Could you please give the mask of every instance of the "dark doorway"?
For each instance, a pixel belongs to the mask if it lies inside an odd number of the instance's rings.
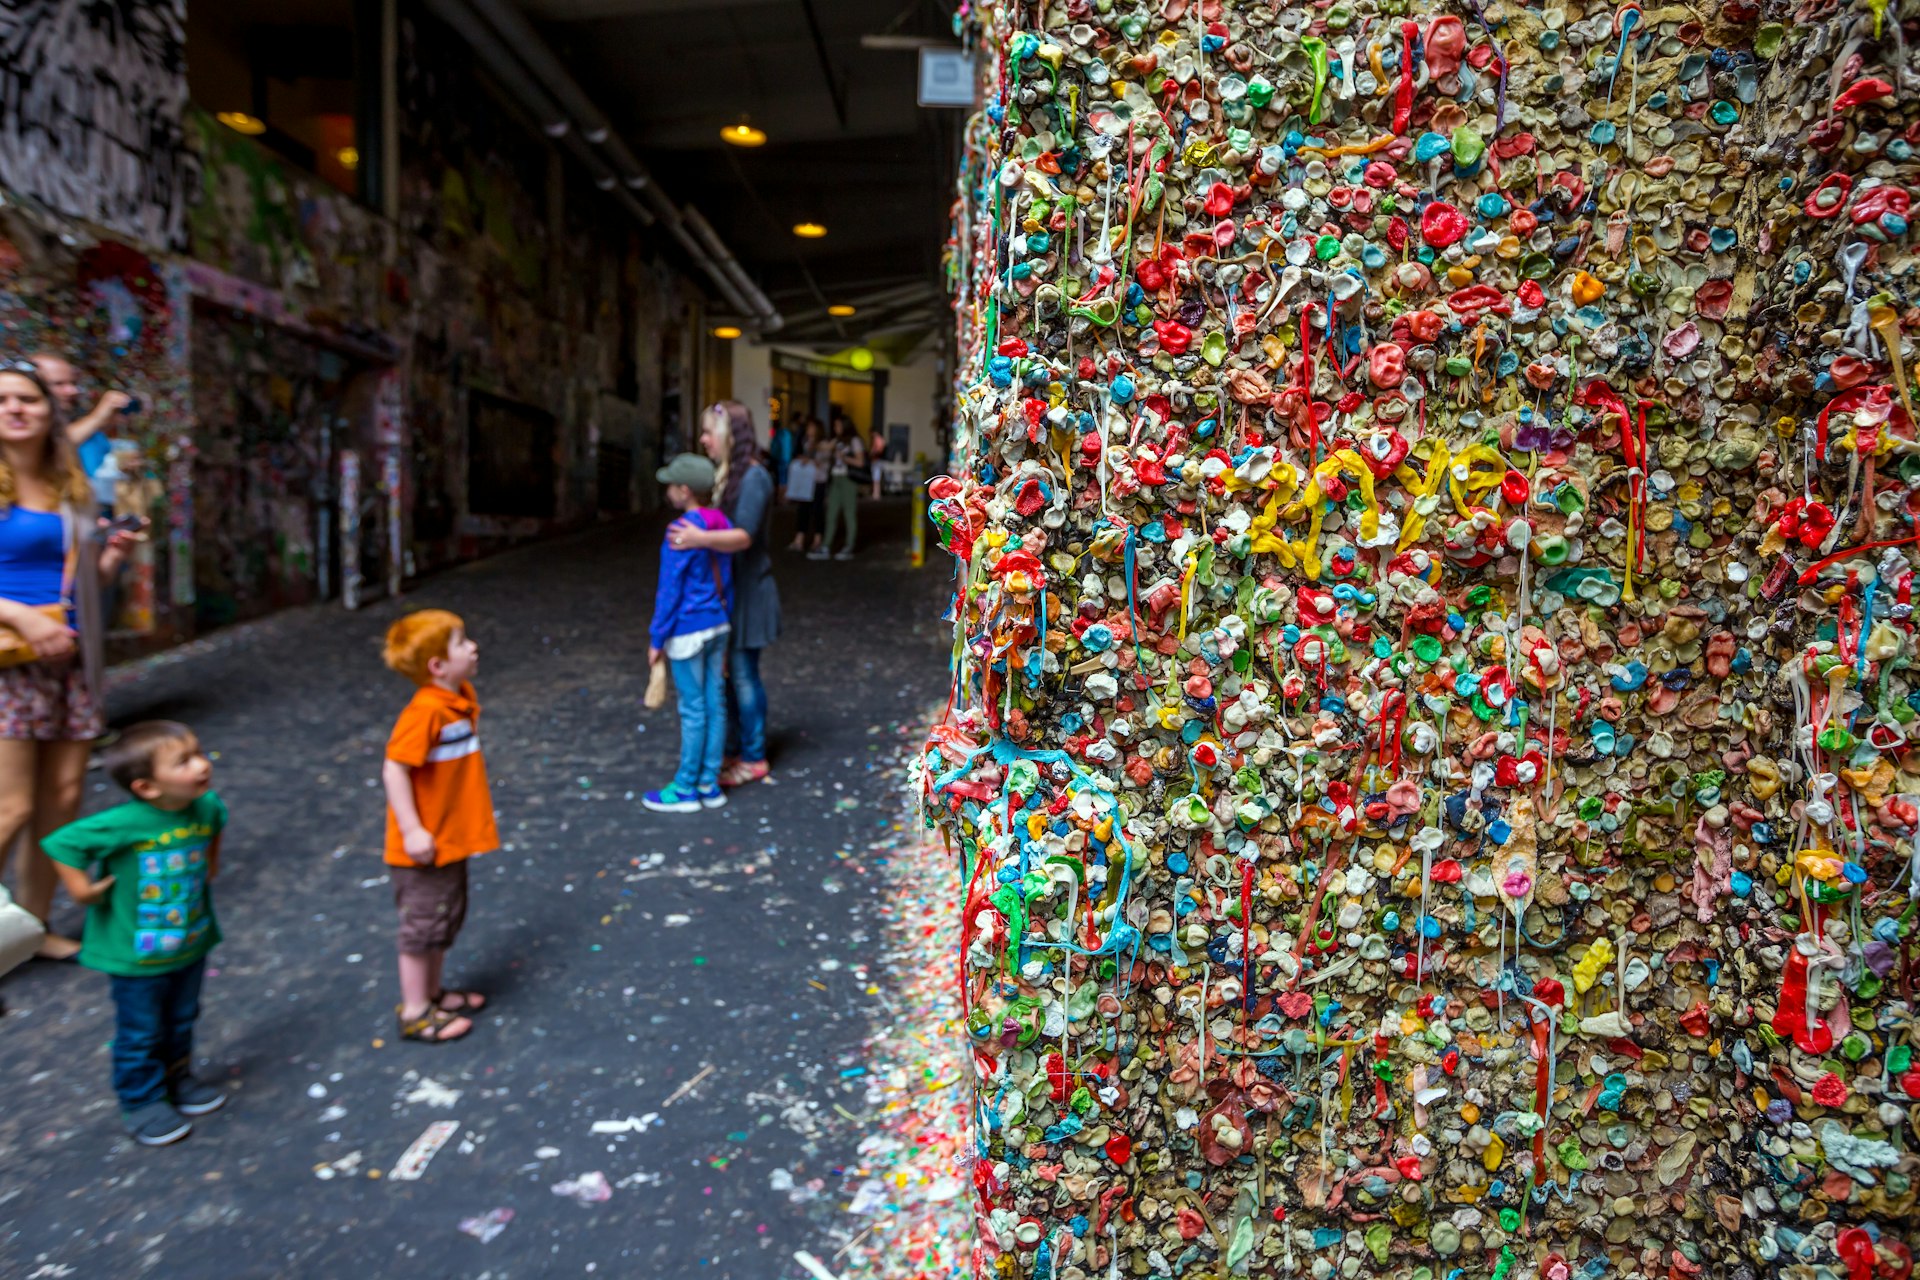
[[[475,515],[553,519],[557,501],[556,425],[554,417],[543,410],[479,391],[470,391],[468,420],[469,508]]]
[[[197,307],[191,360],[197,425],[193,489],[195,605],[197,629],[205,629],[333,596],[339,589],[335,472],[340,448],[351,445],[357,433],[355,383],[372,376],[368,365],[284,329],[219,307]]]

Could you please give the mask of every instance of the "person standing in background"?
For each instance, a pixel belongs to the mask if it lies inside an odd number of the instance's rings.
[[[14,896],[20,905],[46,923],[57,877],[38,840],[76,818],[91,747],[105,728],[98,690],[103,659],[97,581],[115,572],[136,538],[131,531],[113,531],[102,544],[87,523],[94,503],[89,479],[81,470],[54,395],[34,364],[0,366],[0,621],[32,648],[33,659],[0,668],[0,871],[17,847],[22,854]],[[80,949],[77,941],[49,933],[38,954],[44,959],[71,959]]]
[[[115,388],[104,392],[91,410],[78,415],[81,392],[78,370],[65,356],[43,350],[31,358],[53,395],[55,404],[66,422],[65,432],[91,482],[99,516],[108,519],[114,518],[117,486],[122,474],[114,456],[114,441],[110,427],[119,416],[138,410],[138,400]],[[100,586],[102,633],[112,630],[120,614],[122,598],[117,574],[103,576]]]
[[[834,453],[834,440],[825,423],[816,418],[809,418],[808,438],[812,441],[810,448],[813,460],[814,485],[812,501],[807,526],[812,536],[808,547],[803,549],[810,551],[822,549],[827,507],[827,495]]]
[[[773,474],[777,494],[784,497],[788,481],[788,471],[796,449],[796,431],[793,426],[776,423],[773,427],[769,443],[768,456]]]
[[[759,461],[751,412],[736,401],[718,401],[702,415],[701,448],[719,467],[715,500],[734,528],[699,531],[683,520],[670,527],[668,541],[676,552],[695,547],[734,556],[729,676],[731,691],[728,740],[738,748],[719,776],[720,786],[732,788],[768,777],[767,697],[760,669],[762,651],[777,638],[780,628],[780,601],[773,575],[768,539],[774,493],[773,477]]]
[[[810,417],[805,420],[804,433],[786,476],[786,495],[797,509],[796,532],[789,550],[805,553],[818,541],[824,512],[824,472],[817,460],[819,447],[825,436],[824,428],[817,418]]]
[[[41,350],[30,359],[52,393],[56,406],[66,421],[65,432],[78,454],[81,465],[92,482],[100,514],[112,517],[114,500],[112,479],[101,480],[100,473],[113,450],[111,425],[118,416],[132,410],[137,402],[125,392],[110,389],[104,392],[92,408],[83,414],[78,412],[81,393],[78,370],[69,359],[56,353]]]
[[[858,525],[857,509],[861,490],[869,480],[866,448],[857,428],[842,412],[836,412],[833,419],[832,440],[832,457],[827,485],[825,530],[821,545],[809,554],[810,559],[834,558],[847,561],[853,557]],[[836,529],[843,521],[847,530],[843,548],[835,554],[832,549]]]
[[[872,432],[868,450],[868,462],[871,474],[871,495],[874,500],[879,500],[883,495],[883,463],[886,459],[889,446],[883,431],[876,425]]]

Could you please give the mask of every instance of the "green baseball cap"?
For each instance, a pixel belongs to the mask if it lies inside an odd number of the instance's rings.
[[[701,492],[710,492],[714,486],[717,474],[715,464],[705,456],[692,453],[681,453],[656,472],[656,479],[665,484],[680,484]]]

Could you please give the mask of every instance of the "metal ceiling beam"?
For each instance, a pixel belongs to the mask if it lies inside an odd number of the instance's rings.
[[[843,286],[829,305],[844,304],[871,309],[887,306],[894,306],[935,296],[938,291],[930,284],[922,279],[885,289],[863,293]],[[797,319],[806,312],[800,311],[792,318]]]
[[[487,25],[458,0],[427,0],[429,9],[468,42],[493,77],[533,117],[543,134],[558,141],[585,166],[598,189],[612,193],[617,202],[644,225],[653,225],[657,219],[618,180],[612,170],[572,126],[566,114],[534,80]]]
[[[835,331],[844,338],[848,331],[869,335],[889,331],[889,327],[924,313],[930,317],[940,309],[936,299],[925,299],[878,310],[870,314],[833,323],[843,327]],[[782,341],[804,340],[828,327],[819,321],[796,317],[782,336]]]
[[[919,274],[913,274],[842,282],[840,287],[843,292],[850,295],[843,300],[856,304],[861,301],[860,290],[874,290],[890,293],[909,286],[918,286],[925,282]],[[769,296],[775,299],[788,299],[811,296],[805,288],[770,289]],[[879,297],[882,293],[874,293],[873,297]]]
[[[524,73],[513,78],[513,86],[523,87],[529,72],[547,100],[547,109],[557,105],[564,118],[546,132],[580,132],[629,192],[636,192],[734,310],[762,333],[779,329],[783,321],[779,312],[722,245],[716,254],[717,237],[709,244],[688,224],[681,207],[667,197],[605,117],[510,0],[427,0],[430,6],[470,41],[470,19],[483,19],[510,51],[509,62],[524,68]],[[474,44],[474,51],[484,55],[481,44]]]
[[[848,122],[844,81],[836,74],[828,52],[823,31],[820,24],[813,0],[801,0],[817,57],[828,87],[840,126],[844,129]]]
[[[531,0],[527,7],[541,19],[558,22],[587,21],[607,18],[672,16],[691,12],[708,13],[721,9],[758,8],[784,3],[786,0]]]

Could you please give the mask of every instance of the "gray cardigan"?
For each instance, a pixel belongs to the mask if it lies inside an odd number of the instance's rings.
[[[734,526],[750,533],[752,540],[748,548],[733,555],[734,601],[731,644],[734,649],[763,649],[779,635],[781,619],[779,593],[774,579],[768,540],[774,493],[774,481],[765,467],[755,463],[745,474],[731,506],[724,511]]]

